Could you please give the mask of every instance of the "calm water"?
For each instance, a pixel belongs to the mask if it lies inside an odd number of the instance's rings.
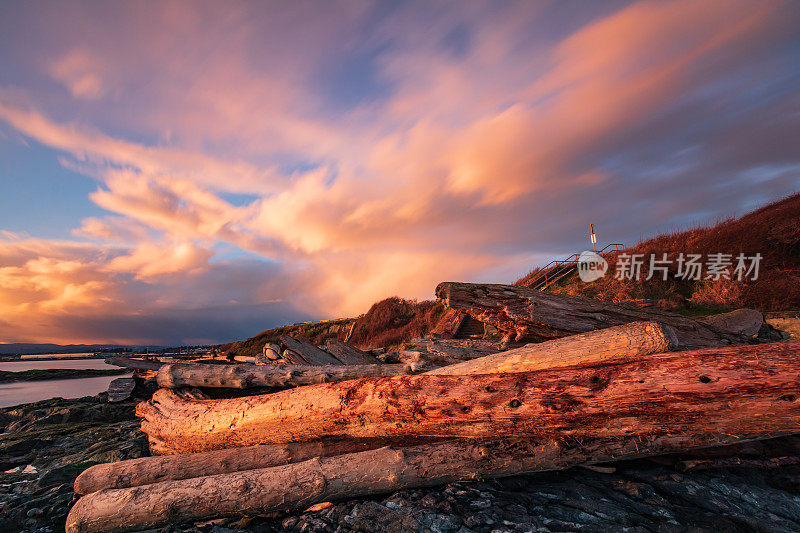
[[[48,369],[109,369],[120,368],[115,366],[106,364],[102,359],[83,359],[81,360],[50,360],[44,361],[28,360],[8,362],[0,362],[0,370],[5,371],[18,371]]]
[[[86,378],[66,379],[6,383],[0,384],[0,408],[38,401],[55,397],[72,398],[94,395],[107,390],[109,383],[114,379],[125,376],[124,375],[104,376]],[[0,370],[7,371],[19,371],[41,369],[113,369],[118,367],[106,364],[102,359],[85,360],[65,360],[0,362]]]

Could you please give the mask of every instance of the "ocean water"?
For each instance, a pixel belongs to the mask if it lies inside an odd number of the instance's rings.
[[[113,379],[125,376],[124,374],[109,376],[102,376],[86,378],[46,380],[40,381],[29,381],[6,383],[0,383],[0,408],[39,401],[55,397],[72,398],[94,395],[106,390]],[[0,362],[0,371],[18,371],[42,369],[114,369],[118,367],[104,363],[103,359],[57,360],[41,361],[29,360],[9,362]]]
[[[10,362],[0,362],[0,371],[18,371],[48,369],[114,369],[119,367],[107,364],[101,359],[56,360],[50,360],[40,361],[29,359]]]

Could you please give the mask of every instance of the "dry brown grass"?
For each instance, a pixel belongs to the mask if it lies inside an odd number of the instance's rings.
[[[613,253],[609,258],[610,271],[605,278],[589,284],[580,282],[576,276],[570,276],[551,291],[579,294],[609,301],[644,299],[655,300],[663,307],[697,314],[741,307],[751,307],[765,311],[774,311],[800,309],[800,194],[796,194],[735,219],[725,220],[714,226],[693,228],[686,231],[660,235],[623,251],[628,254],[644,254],[645,261],[654,253],[658,259],[665,252],[674,263],[665,282],[660,279],[645,280],[647,268],[643,267],[644,277],[639,280],[617,280],[612,276],[617,257]],[[759,252],[762,256],[758,279],[754,281],[716,280],[688,281],[675,278],[675,261],[680,253],[703,254],[703,261],[710,253],[743,254],[750,257]],[[529,284],[534,276],[528,275],[517,282],[522,285]]]
[[[441,303],[436,301],[421,301],[407,300],[396,297],[390,297],[372,305],[368,312],[357,319],[350,343],[360,348],[370,348],[397,345],[415,338],[423,337],[432,331],[442,317],[445,309]]]

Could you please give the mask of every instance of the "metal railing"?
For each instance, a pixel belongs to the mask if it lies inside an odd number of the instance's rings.
[[[540,272],[527,286],[539,290],[545,290],[550,286],[576,270],[579,254],[575,253],[564,259],[552,261],[543,267]],[[596,252],[599,256],[622,251],[625,247],[620,243],[613,243],[607,245]],[[609,251],[612,247],[615,249]]]

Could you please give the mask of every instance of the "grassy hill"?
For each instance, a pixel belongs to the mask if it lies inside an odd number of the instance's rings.
[[[423,336],[432,331],[443,318],[445,309],[441,303],[433,301],[421,301],[407,300],[396,297],[391,297],[373,304],[365,314],[358,317],[285,326],[264,331],[251,338],[221,346],[222,350],[230,354],[251,356],[261,352],[266,342],[275,342],[281,335],[304,336],[316,344],[323,345],[330,337],[343,341],[349,335],[349,343],[359,348],[365,349],[395,345]]]
[[[609,270],[604,278],[591,283],[583,283],[575,273],[549,289],[554,292],[582,295],[609,301],[618,301],[643,299],[654,300],[662,307],[692,314],[702,314],[743,307],[750,307],[765,311],[779,311],[800,309],[800,194],[796,194],[737,218],[726,220],[714,226],[694,228],[686,231],[660,235],[623,250],[625,254],[644,254],[643,276],[640,280],[615,279],[614,270],[618,257],[616,253],[608,256]],[[750,256],[760,253],[762,257],[757,280],[704,279],[699,281],[677,279],[677,259],[680,254],[702,254],[704,262],[708,254],[719,253],[732,254],[734,258],[740,253]],[[660,273],[650,280],[645,280],[649,267],[650,254],[661,260],[663,252],[672,261],[667,280],[662,282]],[[528,285],[539,271],[535,270],[516,283],[524,286]]]

